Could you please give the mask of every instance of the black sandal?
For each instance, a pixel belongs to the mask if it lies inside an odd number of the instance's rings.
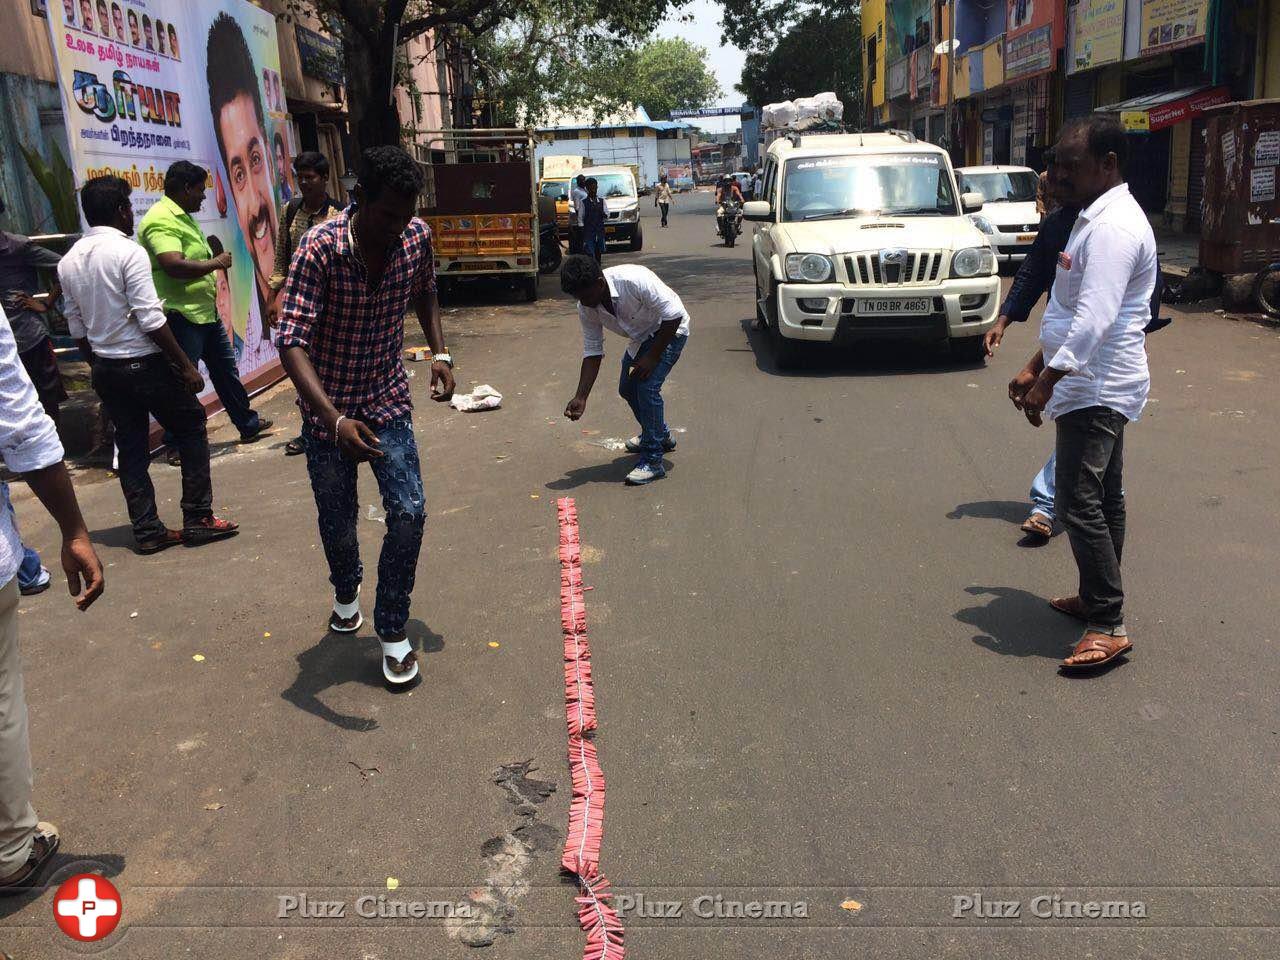
[[[301,436],[292,439],[285,444],[285,452],[286,456],[294,456],[303,454],[305,450]]]

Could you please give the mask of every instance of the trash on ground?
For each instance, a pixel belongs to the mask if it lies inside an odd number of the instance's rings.
[[[225,803],[216,802],[215,803],[211,803],[204,806],[204,810],[209,811],[217,811],[222,809],[225,807]]]
[[[367,513],[365,519],[381,523],[385,523],[385,514],[374,505],[370,504],[367,509]]]
[[[192,659],[197,662],[203,662],[205,659],[205,655],[197,653],[192,656]]]
[[[841,908],[851,912],[859,912],[862,908],[862,904],[858,901],[851,899],[847,899],[840,904]]]
[[[429,348],[424,347],[409,348],[405,352],[405,359],[411,362],[420,362],[432,360],[433,354]]]
[[[400,883],[399,879],[394,877],[388,877],[386,882],[387,890],[394,890],[398,888]]]
[[[499,408],[502,400],[502,395],[491,386],[487,384],[482,384],[475,387],[471,394],[455,394],[449,403],[457,410],[461,412],[472,412],[495,409]]]

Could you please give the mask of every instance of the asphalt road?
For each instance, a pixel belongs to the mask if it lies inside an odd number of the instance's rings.
[[[297,420],[286,385],[258,403],[281,423],[273,439],[242,449],[219,421],[214,503],[245,526],[237,540],[145,558],[133,556],[116,482],[85,472],[78,488],[109,573],[106,597],[83,617],[56,591],[21,603],[38,811],[64,830],[59,880],[86,865],[113,876],[125,900],[124,923],[101,950],[103,957],[466,958],[465,940],[493,940],[483,956],[526,959],[580,956],[572,896],[555,869],[568,806],[558,608],[556,497],[579,502],[608,803],[602,865],[619,892],[638,898],[625,913],[628,955],[638,958],[1254,958],[1274,956],[1280,835],[1276,647],[1279,336],[1274,328],[1174,309],[1175,325],[1150,341],[1154,401],[1127,439],[1129,662],[1089,679],[1064,679],[1055,668],[1077,631],[1044,603],[1075,584],[1065,537],[1037,549],[1018,543],[1028,484],[1053,444],[1050,429],[1033,430],[1007,403],[1004,384],[1033,348],[1034,325],[1012,331],[989,366],[958,365],[911,347],[843,352],[798,373],[779,374],[751,320],[749,246],[719,247],[706,194],[679,197],[669,231],[646,213],[644,253],[609,255],[650,265],[686,299],[693,334],[666,392],[679,443],[665,480],[640,490],[622,486],[630,460],[613,448],[635,428],[612,386],[621,345],[616,338],[584,421],[560,416],[576,382],[580,346],[575,312],[547,277],[533,306],[491,289],[466,294],[444,317],[462,384],[490,383],[505,395],[501,411],[464,415],[428,402],[424,367],[412,367],[431,516],[414,599],[414,636],[424,649],[425,682],[408,696],[383,692],[372,635],[326,636],[328,591],[304,464],[281,451]],[[54,928],[48,893],[0,904],[0,946],[21,960],[85,953]],[[358,897],[478,903],[472,924],[356,916]],[[499,765],[529,760],[558,789],[526,818],[512,801],[539,796],[527,782],[494,783]],[[55,556],[56,531],[24,491],[17,505],[29,542]],[[1039,918],[1074,901],[1124,903],[1129,919]],[[371,588],[381,509],[366,475],[361,525]],[[278,915],[300,894],[349,904],[343,919]],[[177,471],[155,464],[165,515],[177,521]]]

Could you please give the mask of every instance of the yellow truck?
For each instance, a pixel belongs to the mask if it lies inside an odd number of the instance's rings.
[[[557,229],[561,239],[568,239],[571,207],[570,192],[576,176],[592,164],[591,158],[575,155],[563,155],[542,157],[542,178],[539,184],[539,193],[554,200],[556,207]]]
[[[530,131],[521,129],[462,129],[419,132],[419,144],[432,159],[423,165],[427,173],[422,215],[432,230],[436,272],[441,300],[448,300],[459,283],[486,277],[504,279],[523,292],[529,302],[538,298],[538,226],[534,160],[534,141]]]

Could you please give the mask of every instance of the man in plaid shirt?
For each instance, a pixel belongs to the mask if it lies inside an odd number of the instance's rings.
[[[412,400],[402,359],[405,311],[414,308],[434,355],[431,371],[432,398],[447,401],[455,390],[451,359],[444,347],[437,302],[430,229],[413,215],[424,176],[408,154],[396,146],[373,147],[362,155],[355,203],[339,216],[310,230],[298,245],[286,281],[276,343],[285,369],[297,389],[304,419],[303,440],[335,601],[328,627],[337,632],[355,632],[363,624],[358,596],[363,573],[357,538],[357,464],[368,460],[379,487],[386,515],[386,529],[379,561],[374,626],[382,646],[384,678],[391,684],[409,683],[418,676],[418,666],[405,632],[425,518],[423,487],[411,416]]]

